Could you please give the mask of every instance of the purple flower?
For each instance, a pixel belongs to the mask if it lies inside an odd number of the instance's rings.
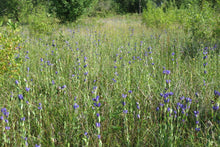
[[[127,91],[130,93],[132,93],[132,90]]]
[[[128,96],[126,94],[122,94],[122,97],[125,98]]]
[[[199,121],[196,121],[196,124],[199,124]]]
[[[68,86],[64,85],[60,88],[63,89],[67,87]]]
[[[137,103],[136,101],[137,109],[141,109],[140,108],[138,101]]]
[[[8,119],[5,119],[5,123],[8,123],[9,122]]]
[[[53,79],[52,82],[53,86],[55,83]]]
[[[40,145],[36,144],[35,143],[35,147],[40,147]]]
[[[27,87],[25,88],[27,92],[31,89]]]
[[[194,111],[195,118],[196,117],[198,117],[199,111]]]
[[[126,104],[126,102],[123,101],[122,104],[124,107]]]
[[[101,103],[96,104],[98,103],[94,103],[94,106],[99,107],[101,106]]]
[[[10,127],[8,126],[5,127],[6,130],[10,130]]]
[[[169,99],[164,99],[164,103],[169,103]]]
[[[4,117],[2,116],[1,115],[0,120],[4,120]]]
[[[198,131],[196,132],[200,131],[200,128],[195,128],[195,131]]]
[[[101,125],[98,121],[96,124],[96,127],[100,127]]]
[[[101,139],[101,135],[96,136],[99,138],[97,139]]]
[[[167,74],[167,75],[171,73],[170,70],[165,70],[164,69],[163,74]]]
[[[192,101],[193,100],[189,98],[185,98],[186,102],[187,103],[191,103]]]
[[[140,115],[138,114],[137,113],[137,118],[140,119]]]
[[[97,97],[92,100],[95,101],[97,102],[99,100],[99,96],[95,96]]]
[[[123,110],[123,113],[127,114],[128,112],[128,110]]]
[[[113,78],[112,80],[115,82],[117,81]]]
[[[219,107],[216,103],[213,107],[213,110],[216,111],[220,108]]]
[[[166,83],[170,83],[172,81],[170,80],[166,80]]]
[[[22,120],[20,121],[25,121],[25,117],[24,117],[20,119]]]
[[[98,113],[95,115],[98,117],[101,115]]]
[[[2,108],[1,111],[4,115],[7,111],[7,109],[6,108]]]
[[[19,94],[18,97],[20,100],[23,100],[23,95],[21,94]]]
[[[173,52],[172,55],[173,56],[176,54]]]
[[[204,67],[209,63],[204,63],[203,65]]]
[[[79,106],[76,102],[73,106],[75,110],[76,109],[80,107]]]
[[[19,84],[18,80],[16,80],[15,83],[17,86]]]
[[[158,107],[157,106],[156,111],[159,111],[160,108]]]
[[[219,92],[215,90],[214,91],[215,96],[220,96],[220,92]]]
[[[42,104],[40,102],[39,105],[38,109],[41,110],[42,108]]]

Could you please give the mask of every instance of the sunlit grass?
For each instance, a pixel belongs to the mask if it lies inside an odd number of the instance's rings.
[[[201,46],[198,56],[192,58],[184,54],[184,41],[187,36],[180,28],[169,30],[153,30],[142,24],[138,16],[121,16],[104,19],[84,20],[78,24],[70,24],[56,28],[51,36],[42,35],[28,36],[28,31],[24,32],[21,56],[24,61],[20,77],[16,79],[5,79],[0,95],[2,99],[1,108],[7,108],[1,114],[0,126],[1,134],[0,141],[2,145],[21,145],[29,144],[29,146],[39,145],[44,146],[136,146],[172,146],[182,145],[197,146],[205,145],[212,146],[219,146],[219,109],[214,111],[213,106],[219,106],[219,53],[214,45],[206,48]],[[4,113],[9,112],[8,118]],[[164,95],[168,93],[168,98]],[[217,93],[213,94],[215,89]]]

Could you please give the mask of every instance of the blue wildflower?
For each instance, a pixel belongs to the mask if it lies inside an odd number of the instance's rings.
[[[101,125],[98,121],[96,124],[96,127],[100,127]]]
[[[19,94],[18,97],[20,100],[23,100],[23,95],[21,94]]]
[[[79,106],[76,102],[73,106],[75,110],[76,109],[80,107]]]
[[[165,70],[164,69],[163,74],[167,74],[167,75],[171,73],[170,70]]]

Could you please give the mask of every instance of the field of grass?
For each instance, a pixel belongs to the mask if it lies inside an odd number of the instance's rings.
[[[17,57],[23,59],[22,71],[19,77],[1,81],[0,96],[1,100],[0,107],[0,146],[6,146],[108,146],[220,146],[220,80],[219,45],[207,46],[201,45],[196,56],[190,57],[186,52],[186,41],[187,35],[179,26],[168,30],[152,29],[143,24],[139,16],[119,16],[106,18],[83,20],[80,24],[59,25],[48,35],[31,35],[25,25],[21,35],[24,41]]]

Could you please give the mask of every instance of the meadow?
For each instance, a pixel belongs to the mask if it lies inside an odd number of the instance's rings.
[[[191,53],[187,44],[188,33],[179,26],[166,29],[157,29],[146,26],[139,15],[122,15],[105,18],[89,18],[83,19],[78,23],[63,25],[59,24],[48,33],[43,33],[36,35],[25,25],[21,28],[21,37],[24,41],[20,45],[19,53],[15,57],[22,60],[21,73],[17,76],[8,78],[4,77],[1,81],[0,96],[1,100],[0,107],[0,146],[7,146],[126,146],[220,146],[220,79],[219,46],[214,43],[208,46],[200,44],[195,55]]]

